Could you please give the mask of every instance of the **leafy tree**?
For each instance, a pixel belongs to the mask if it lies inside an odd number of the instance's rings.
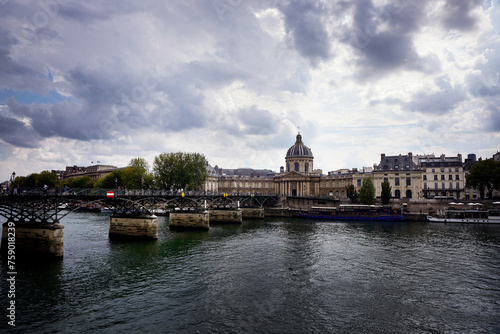
[[[479,190],[480,195],[481,199],[485,198],[485,191],[487,190],[491,195],[494,189],[500,190],[500,162],[496,161],[492,159],[487,159],[485,160],[481,160],[472,166],[469,172],[466,176],[466,187],[471,188],[475,188]]]
[[[24,187],[36,187],[37,180],[39,175],[38,173],[32,173],[25,177],[19,177],[20,180],[19,182],[19,186]],[[18,177],[16,177],[16,181],[18,178]]]
[[[53,173],[49,171],[43,171],[37,176],[35,186],[38,187],[42,187],[45,185],[49,186],[47,187],[52,187],[56,186],[57,182],[57,176]]]
[[[208,176],[206,169],[207,160],[204,155],[197,153],[188,153],[179,152],[175,153],[163,153],[156,157],[153,166],[153,171],[156,185],[161,189],[176,189],[194,190],[203,185]]]
[[[70,188],[92,188],[94,183],[90,177],[88,176],[81,176],[83,177],[70,178],[64,182],[63,186],[64,185],[68,186]]]
[[[122,174],[125,187],[129,189],[142,189],[149,188],[152,184],[153,179],[152,175],[149,171],[150,168],[148,163],[145,159],[141,158],[135,158],[130,161],[128,167],[124,169]]]
[[[365,178],[359,191],[359,198],[361,203],[364,204],[374,204],[375,200],[375,188],[373,182],[371,178]]]
[[[384,205],[388,203],[391,198],[391,187],[389,183],[389,182],[384,181],[381,185],[382,188],[381,195],[382,204]]]
[[[125,186],[123,180],[123,170],[115,170],[103,178],[100,179],[95,182],[93,186],[96,189],[114,189],[117,187],[123,187]]]
[[[350,186],[346,186],[346,191],[347,197],[352,201],[350,202],[355,203],[358,201],[359,195],[353,184],[348,185]]]

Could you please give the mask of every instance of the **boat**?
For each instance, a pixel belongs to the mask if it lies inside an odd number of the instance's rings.
[[[448,204],[444,209],[442,213],[436,216],[427,215],[427,220],[433,222],[456,223],[500,223],[500,219],[490,219],[490,211],[484,209],[480,203],[470,203],[466,204],[462,203],[455,203],[453,202]]]
[[[390,206],[362,205],[349,204],[344,205],[342,204],[337,207],[311,207],[307,212],[300,212],[299,216],[302,218],[312,219],[335,220],[374,221],[403,221],[405,217],[400,208],[393,208]]]
[[[500,223],[500,202],[493,202],[492,204],[492,208],[489,210],[488,215],[488,219],[494,222],[495,223]]]

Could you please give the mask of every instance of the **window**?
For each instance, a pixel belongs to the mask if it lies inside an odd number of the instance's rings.
[[[411,186],[411,177],[406,177],[406,184],[407,186]]]
[[[399,165],[395,165],[394,168],[395,169],[399,169]]]
[[[441,180],[445,180],[445,175],[441,175]]]
[[[443,182],[441,186],[441,189],[445,189],[445,183]]]
[[[357,187],[361,187],[362,181],[361,183],[361,179],[357,179]]]
[[[427,175],[423,175],[423,180],[427,180]]]
[[[326,186],[326,181],[323,181],[323,185],[322,185],[324,189]]]
[[[423,186],[424,190],[428,189],[427,188],[427,183],[424,183]]]
[[[434,186],[435,186],[434,189],[438,189],[438,183],[435,183]]]
[[[460,180],[460,178],[458,174],[456,175],[455,176],[455,180]]]
[[[299,170],[299,164],[297,161],[294,165],[294,170],[298,172]]]
[[[406,193],[406,197],[408,198],[412,198],[412,191],[411,190],[407,190]]]
[[[433,173],[435,173],[435,169],[433,167],[432,172]]]
[[[386,177],[384,177],[384,182],[388,182],[388,178]]]
[[[450,174],[449,176],[449,180],[453,180],[453,175]]]
[[[397,190],[395,192],[395,198],[398,198],[399,200],[400,196],[400,192],[401,191]]]
[[[459,172],[459,168],[455,168],[455,172]]]
[[[456,189],[460,189],[460,184],[458,181],[456,184]]]
[[[305,165],[305,172],[309,172],[308,171],[309,164],[307,162]]]
[[[453,183],[451,182],[449,182],[449,189],[453,189]]]
[[[434,175],[434,180],[438,180],[438,176],[436,175]]]
[[[395,186],[399,186],[400,185],[399,178],[400,177],[396,177],[395,180]]]

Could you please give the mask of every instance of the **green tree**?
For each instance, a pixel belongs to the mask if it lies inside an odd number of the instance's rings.
[[[381,196],[382,204],[385,205],[388,203],[391,198],[391,187],[389,183],[389,182],[384,181],[381,185],[382,189],[381,192]]]
[[[123,180],[125,187],[129,189],[145,189],[149,188],[152,184],[152,175],[149,171],[150,168],[148,163],[145,159],[141,158],[133,158],[130,162],[128,166],[122,171]]]
[[[346,186],[346,191],[347,197],[352,201],[350,202],[355,203],[358,201],[359,195],[353,184],[348,185],[350,186]]]
[[[39,175],[38,173],[32,173],[22,179],[21,180],[21,176],[20,179],[19,185],[22,187],[36,187],[37,180]],[[17,180],[17,177],[16,178]]]
[[[123,170],[115,170],[103,178],[100,179],[95,182],[93,186],[96,189],[114,189],[118,187],[123,187],[125,186],[123,180]]]
[[[68,186],[70,188],[92,188],[94,183],[90,177],[88,176],[81,176],[83,177],[70,178],[64,182],[63,186],[64,185]]]
[[[361,203],[364,204],[370,204],[368,205],[374,204],[375,200],[375,188],[373,182],[371,178],[365,178],[359,191],[359,198]]]
[[[475,188],[479,190],[480,195],[481,199],[485,199],[485,193],[486,189],[491,195],[494,189],[500,190],[500,162],[496,161],[492,159],[487,159],[485,160],[481,160],[472,166],[469,172],[466,176],[466,187],[471,188]]]
[[[208,176],[206,169],[207,160],[206,160],[205,156],[199,153],[188,153],[179,152],[175,153],[163,153],[155,157],[153,168],[155,182],[158,188],[167,190],[171,189],[175,190],[180,189],[191,190],[195,190],[204,183]]]
[[[37,176],[35,184],[36,187],[42,187],[45,185],[49,186],[47,187],[52,187],[56,186],[57,182],[57,176],[53,173],[49,171],[43,171]]]

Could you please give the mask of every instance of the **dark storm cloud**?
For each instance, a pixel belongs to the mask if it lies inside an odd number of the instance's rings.
[[[465,31],[471,30],[475,28],[477,23],[477,18],[472,15],[471,11],[481,6],[483,0],[447,0],[443,10],[443,15],[442,22],[445,28],[450,29],[454,29],[458,30]]]
[[[30,148],[37,147],[38,139],[36,135],[31,128],[27,126],[22,122],[14,118],[0,115],[0,139],[12,145],[21,147]]]
[[[466,99],[467,96],[462,88],[458,86],[452,86],[447,77],[441,77],[435,80],[435,84],[438,88],[438,92],[429,92],[429,89],[425,89],[418,92],[411,97],[411,102],[404,104],[402,108],[413,112],[417,112],[442,115],[455,109],[458,104]]]
[[[331,43],[331,39],[323,23],[324,19],[328,14],[327,10],[321,2],[309,0],[292,0],[278,7],[283,14],[287,37],[290,41],[291,45],[304,57],[309,59],[313,65],[319,62],[328,60],[331,56],[331,52],[330,47]]]
[[[437,57],[431,55],[424,57],[418,55],[413,41],[414,35],[426,21],[425,12],[426,1],[390,3],[384,6],[376,7],[371,0],[363,0],[353,3],[350,9],[353,14],[352,26],[348,28],[341,40],[349,45],[356,51],[357,57],[355,61],[356,67],[356,72],[355,76],[359,82],[364,82],[379,79],[386,75],[399,70],[417,71],[429,73],[439,70],[439,62]]]
[[[489,112],[489,120],[490,122],[487,121],[486,131],[496,132],[500,132],[500,110],[497,106],[493,105],[489,105],[487,108]]]
[[[39,77],[39,73],[28,67],[23,65],[16,61],[13,61],[10,54],[13,46],[18,43],[9,30],[3,29],[0,26],[0,89],[6,87],[19,90],[30,89],[36,91],[42,91],[42,81]]]

